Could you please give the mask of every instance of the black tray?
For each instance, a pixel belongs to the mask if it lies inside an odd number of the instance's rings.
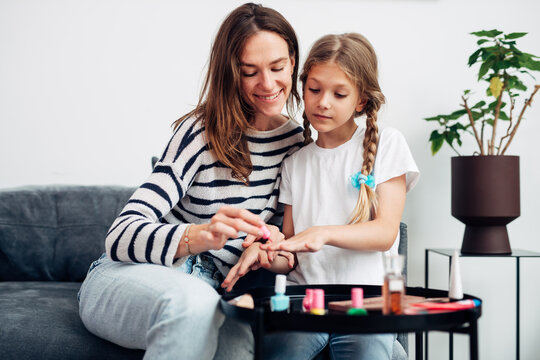
[[[368,316],[353,316],[340,312],[329,311],[323,316],[301,312],[301,304],[307,288],[321,288],[325,290],[325,307],[328,308],[328,302],[332,301],[349,300],[352,287],[363,287],[365,298],[381,296],[381,287],[369,285],[304,285],[300,286],[288,286],[286,292],[291,301],[290,312],[271,312],[269,305],[270,297],[274,295],[274,287],[269,287],[248,289],[244,293],[252,294],[255,304],[255,309],[248,309],[231,305],[227,301],[242,294],[238,293],[227,293],[222,295],[221,304],[223,310],[226,315],[253,324],[265,332],[294,330],[299,331],[354,333],[416,332],[435,330],[461,332],[468,323],[477,321],[481,314],[482,306],[456,311],[409,315],[384,315],[379,311],[369,311]],[[425,297],[448,297],[447,291],[414,287],[406,287],[406,294]],[[473,296],[465,294],[464,299],[479,299]]]

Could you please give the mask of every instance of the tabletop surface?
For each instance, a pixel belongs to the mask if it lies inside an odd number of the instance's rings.
[[[366,298],[377,296],[381,296],[381,286],[359,285],[314,285],[310,286],[288,286],[286,292],[290,299],[290,312],[270,312],[269,301],[270,297],[274,295],[274,287],[254,288],[246,291],[254,297],[255,309],[248,309],[231,305],[227,301],[242,294],[227,293],[222,296],[221,306],[226,315],[251,323],[262,322],[264,327],[265,331],[285,331],[290,330],[305,331],[361,333],[413,332],[431,330],[446,330],[459,331],[464,325],[477,320],[481,315],[482,305],[472,308],[463,310],[411,315],[384,315],[379,311],[369,311],[367,316],[361,316],[347,315],[346,313],[329,311],[324,315],[314,315],[301,311],[301,303],[307,288],[321,288],[325,290],[325,305],[328,310],[328,302],[346,300],[350,299],[351,287],[362,287]],[[405,292],[409,295],[438,298],[448,296],[448,291],[413,287],[407,287]],[[465,294],[465,299],[479,299],[473,296]]]
[[[520,249],[512,249],[512,253],[510,254],[462,254],[458,249],[458,253],[460,257],[503,257],[501,258],[508,257],[540,257],[540,253],[532,251]],[[447,256],[452,256],[455,249],[441,248],[428,248],[427,251],[435,252],[436,253]]]

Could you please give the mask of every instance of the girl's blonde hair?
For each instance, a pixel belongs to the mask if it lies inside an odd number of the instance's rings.
[[[378,70],[376,54],[370,42],[362,35],[355,33],[347,33],[339,35],[327,35],[319,39],[313,46],[304,64],[300,79],[304,88],[310,70],[314,65],[332,62],[338,65],[353,84],[357,87],[360,97],[365,103],[361,112],[355,112],[355,117],[366,114],[366,123],[365,136],[363,144],[363,162],[360,172],[367,177],[373,171],[379,138],[377,120],[377,112],[385,101],[378,82]],[[359,197],[350,219],[349,224],[365,222],[373,218],[377,210],[377,198],[374,190],[364,183],[360,185]],[[310,124],[304,111],[304,128],[305,144],[312,142]]]
[[[253,168],[246,133],[252,126],[253,117],[255,113],[253,106],[246,102],[241,91],[240,57],[247,39],[259,31],[268,31],[276,33],[287,43],[290,57],[295,59],[292,77],[292,89],[287,102],[287,110],[291,118],[300,99],[297,89],[297,82],[299,58],[299,49],[296,35],[291,25],[279,12],[261,5],[250,3],[246,3],[233,10],[224,21],[218,31],[212,47],[208,69],[196,108],[175,121],[173,125],[175,130],[185,119],[195,115],[204,125],[206,138],[209,147],[219,162],[231,169],[233,177],[240,180],[246,184]]]

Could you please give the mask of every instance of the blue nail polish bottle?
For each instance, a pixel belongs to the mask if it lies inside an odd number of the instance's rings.
[[[290,302],[289,297],[285,295],[286,283],[286,275],[276,275],[275,287],[275,291],[276,295],[272,296],[270,300],[271,311],[275,312],[282,311],[288,311]]]

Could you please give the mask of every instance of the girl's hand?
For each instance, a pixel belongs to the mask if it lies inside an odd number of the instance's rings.
[[[307,229],[304,231],[278,244],[273,244],[268,246],[268,249],[273,250],[282,250],[290,252],[317,252],[328,242],[329,238],[325,227],[320,226],[316,226]]]
[[[260,245],[260,249],[268,251],[268,256],[271,262],[276,257],[275,251],[268,249],[268,246],[272,244],[278,244],[283,241],[285,237],[280,231],[278,227],[273,225],[265,225],[270,231],[270,237],[266,241],[266,243]],[[262,236],[254,236],[250,234],[246,236],[246,237],[242,245],[244,248],[248,248],[250,246],[256,241],[262,240]]]
[[[191,253],[197,254],[209,250],[216,250],[221,249],[229,238],[234,238],[238,237],[238,232],[241,231],[245,232],[252,236],[262,236],[262,232],[260,228],[264,223],[260,217],[247,210],[236,208],[229,206],[223,206],[218,211],[211,219],[210,224],[198,225],[194,225],[190,231],[189,237],[190,241],[189,245]]]
[[[255,242],[244,251],[241,256],[236,265],[232,267],[227,276],[221,285],[222,288],[226,288],[227,292],[231,291],[233,287],[239,279],[251,270],[255,270],[261,267],[267,268],[271,268],[271,262],[266,251],[260,249],[260,243]]]

